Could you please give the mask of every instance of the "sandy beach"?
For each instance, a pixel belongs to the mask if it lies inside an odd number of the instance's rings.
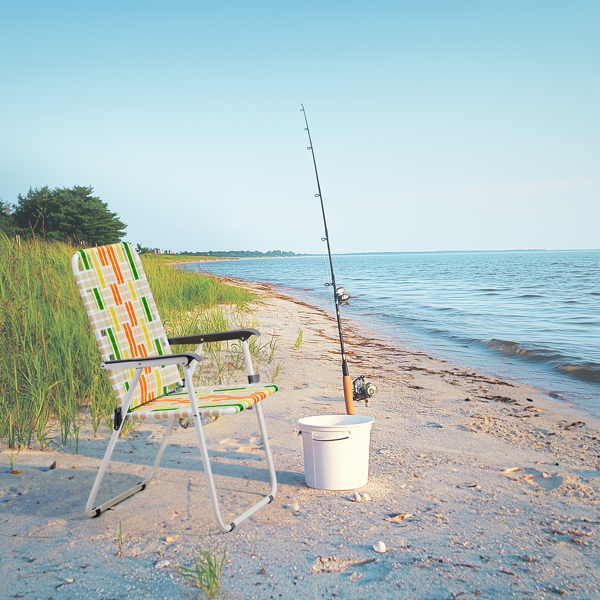
[[[542,392],[512,380],[501,380],[422,353],[411,351],[353,321],[343,322],[351,376],[366,375],[379,389],[369,408],[358,402],[355,413],[375,417],[371,439],[369,484],[359,491],[368,493],[371,501],[352,502],[352,493],[309,489],[304,482],[302,442],[296,421],[305,416],[344,413],[337,330],[331,314],[264,284],[244,284],[262,298],[253,307],[261,332],[275,334],[278,343],[274,362],[261,376],[265,382],[279,365],[276,381],[281,390],[263,405],[278,478],[277,498],[229,534],[219,533],[213,518],[193,428],[176,428],[158,474],[149,488],[94,519],[85,517],[84,507],[111,433],[106,428],[94,439],[90,428],[82,430],[77,450],[74,442],[46,451],[23,451],[16,457],[11,475],[6,446],[0,457],[0,598],[99,598],[205,598],[202,590],[184,584],[172,567],[189,566],[200,546],[227,544],[228,557],[222,580],[223,596],[230,600],[292,598],[555,598],[597,598],[600,587],[600,422]],[[225,520],[256,502],[257,495],[268,492],[268,473],[254,411],[246,411],[239,416],[220,418],[205,429]],[[165,426],[144,424],[119,441],[102,499],[139,481],[155,454]],[[388,552],[376,553],[372,547],[382,540]],[[122,557],[118,557],[118,526],[122,531]],[[301,327],[303,342],[294,348]]]

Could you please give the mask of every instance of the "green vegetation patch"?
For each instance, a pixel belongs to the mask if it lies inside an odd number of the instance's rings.
[[[41,449],[47,445],[53,427],[58,426],[63,443],[78,434],[83,418],[82,410],[88,406],[94,432],[102,421],[108,423],[115,406],[115,399],[106,373],[99,368],[101,358],[71,268],[71,259],[77,248],[69,243],[42,241],[38,238],[20,239],[0,234],[0,380],[0,438],[5,438],[10,447],[32,446],[36,441]],[[221,304],[229,304],[239,309],[254,297],[244,289],[227,286],[214,277],[178,269],[169,264],[147,257],[142,260],[160,313],[168,329],[177,330],[182,322],[188,321],[190,314]]]

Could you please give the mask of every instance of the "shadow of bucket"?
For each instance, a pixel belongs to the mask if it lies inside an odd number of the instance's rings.
[[[303,418],[297,422],[303,439],[305,476],[306,483],[309,487],[326,490],[349,490],[363,487],[368,481],[370,434],[374,418],[356,415],[323,415]]]

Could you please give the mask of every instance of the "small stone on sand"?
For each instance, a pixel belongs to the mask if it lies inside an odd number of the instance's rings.
[[[388,520],[396,522],[404,521],[402,520],[412,517],[412,513],[400,513],[391,515],[390,516]]]

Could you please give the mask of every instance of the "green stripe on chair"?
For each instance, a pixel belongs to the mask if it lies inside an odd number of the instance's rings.
[[[148,302],[146,298],[142,296],[140,299],[146,314],[146,316],[149,322],[153,322],[153,318],[150,310]]]
[[[103,300],[102,295],[99,289],[93,287],[92,292],[99,310],[104,310],[105,306]]]
[[[122,246],[123,246],[128,259],[129,264],[130,266],[135,280],[139,280],[140,278],[135,262],[132,255],[128,244],[123,242]]]
[[[116,360],[121,360],[121,355],[117,339],[115,337],[113,332],[111,328],[107,328],[107,330],[111,346],[113,350],[113,352],[116,358]]]
[[[90,269],[90,265],[87,258],[85,251],[81,250],[79,253],[82,259],[85,269],[85,270],[89,270]]]

